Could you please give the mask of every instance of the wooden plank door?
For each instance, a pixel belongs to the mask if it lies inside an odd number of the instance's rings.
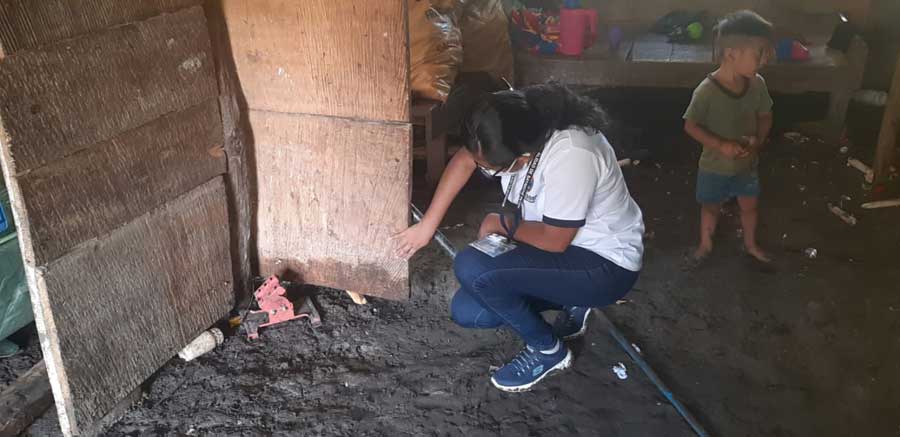
[[[411,130],[409,122],[408,51],[405,0],[223,0],[224,16],[251,130],[254,175],[256,255],[262,275],[277,274],[290,279],[394,299],[409,297],[408,264],[392,255],[389,237],[408,225],[411,159]]]
[[[0,2],[0,142],[3,168],[12,198],[41,345],[63,432],[67,435],[94,434],[101,419],[192,339],[233,307],[232,271],[222,125],[213,55],[203,9],[190,0],[56,0],[40,1],[13,0]]]

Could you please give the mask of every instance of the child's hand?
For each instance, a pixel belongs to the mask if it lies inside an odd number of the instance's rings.
[[[748,155],[748,151],[738,143],[731,141],[725,141],[720,144],[719,151],[721,153],[727,157],[732,158],[740,158],[744,157]]]
[[[747,156],[753,156],[758,155],[762,147],[763,142],[759,140],[756,136],[751,136],[749,137],[745,137],[747,140],[747,145],[745,148],[747,152]]]

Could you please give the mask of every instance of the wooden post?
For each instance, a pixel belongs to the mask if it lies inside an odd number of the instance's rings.
[[[52,405],[53,399],[44,361],[40,361],[8,387],[0,395],[0,437],[13,437],[18,435],[29,426]]]
[[[445,168],[447,159],[447,136],[445,130],[438,126],[434,126],[444,121],[435,119],[436,112],[442,113],[433,109],[426,117],[426,180],[430,187],[436,187]]]
[[[884,183],[888,178],[895,154],[897,141],[898,125],[900,121],[900,56],[899,56],[896,64],[891,85],[888,99],[886,105],[875,153],[873,169],[874,171],[874,184]]]
[[[849,48],[846,53],[846,60],[847,68],[844,77],[834,79],[835,86],[832,90],[829,99],[829,107],[827,117],[826,135],[828,140],[835,141],[839,140],[845,126],[846,116],[850,101],[854,93],[861,88],[865,66],[868,54],[868,47],[861,37],[857,36],[852,40]]]

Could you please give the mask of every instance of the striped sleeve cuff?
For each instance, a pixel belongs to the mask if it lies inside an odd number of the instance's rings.
[[[585,219],[577,220],[564,220],[552,218],[547,216],[543,216],[542,222],[549,225],[557,227],[566,228],[579,228],[585,225],[586,221]]]

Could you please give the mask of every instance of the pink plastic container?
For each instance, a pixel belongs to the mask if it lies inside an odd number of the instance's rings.
[[[596,10],[590,9],[560,9],[560,47],[559,52],[566,55],[577,56],[582,54],[585,49],[593,45],[597,38],[598,20],[598,14]]]

